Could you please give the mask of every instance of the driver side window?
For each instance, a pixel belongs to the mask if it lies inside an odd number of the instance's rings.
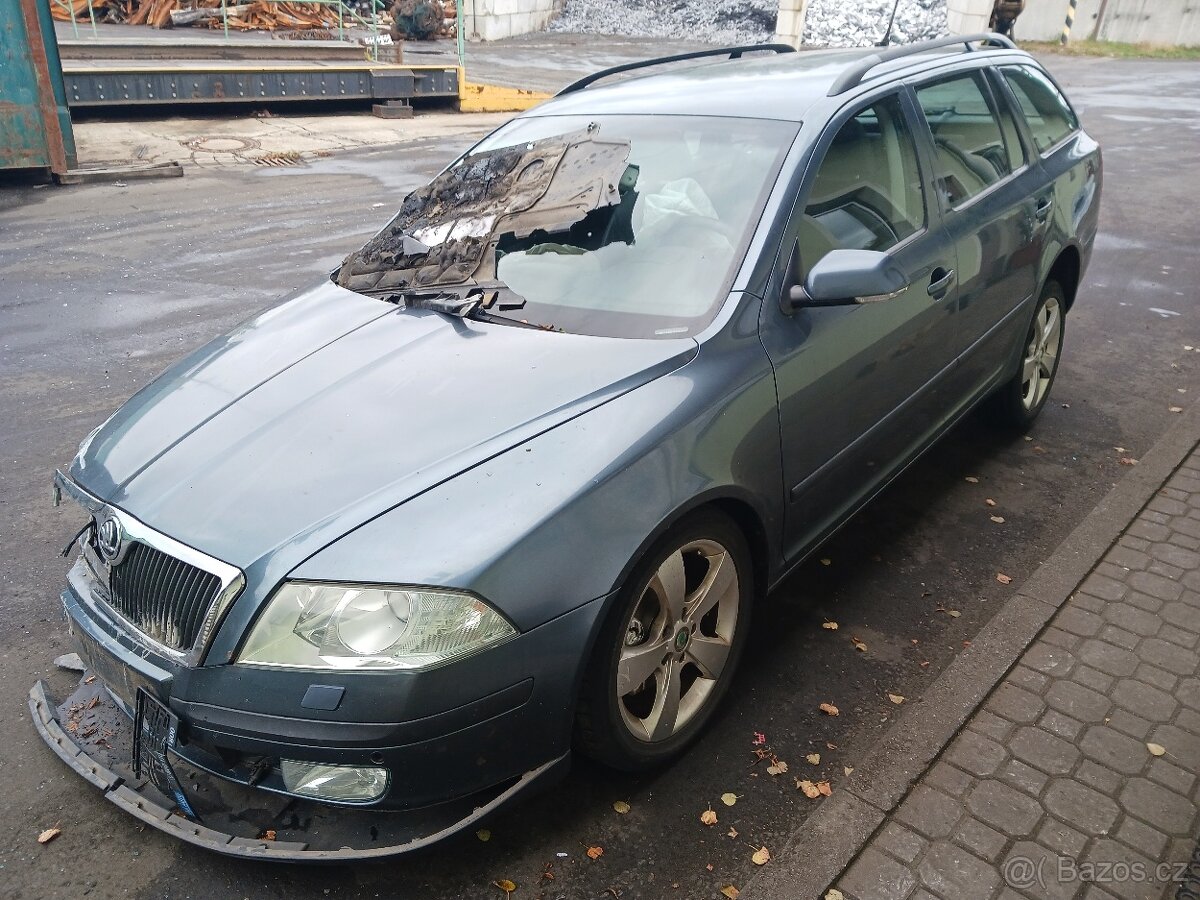
[[[801,268],[805,274],[821,258],[832,249],[864,249],[884,252],[923,228],[926,221],[925,202],[915,144],[898,98],[892,95],[865,108],[839,128],[817,171],[798,229]]]

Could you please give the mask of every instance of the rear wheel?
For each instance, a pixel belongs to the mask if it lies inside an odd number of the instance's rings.
[[[1064,338],[1066,302],[1063,288],[1056,282],[1051,281],[1046,284],[1032,318],[1023,347],[1021,359],[1012,378],[997,392],[995,406],[998,417],[1005,424],[1022,429],[1028,427],[1041,411],[1045,404],[1057,373]]]
[[[753,580],[749,552],[740,531],[725,517],[711,511],[686,520],[658,541],[635,568],[600,635],[584,679],[576,724],[576,746],[584,753],[615,768],[638,771],[674,757],[696,737],[725,693],[742,651],[748,627]]]

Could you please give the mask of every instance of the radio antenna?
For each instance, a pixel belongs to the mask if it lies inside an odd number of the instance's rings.
[[[884,35],[880,41],[875,45],[879,47],[887,47],[890,43],[890,37],[893,25],[900,1],[896,0]]]

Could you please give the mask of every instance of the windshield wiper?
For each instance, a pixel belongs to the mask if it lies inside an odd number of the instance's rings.
[[[421,308],[460,318],[483,322],[544,330],[541,326],[495,314],[492,309],[502,311],[522,309],[526,302],[525,298],[502,283],[494,282],[473,285],[464,293],[452,290],[410,290],[379,292],[391,301],[400,303],[407,308]]]

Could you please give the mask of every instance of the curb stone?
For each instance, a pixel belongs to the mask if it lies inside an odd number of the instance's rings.
[[[1126,528],[1200,442],[1200,404],[1193,404],[1036,570],[927,690],[921,703],[910,708],[880,739],[835,795],[790,836],[782,850],[773,856],[772,865],[759,871],[741,893],[748,899],[817,900],[854,860],[940,754]]]

